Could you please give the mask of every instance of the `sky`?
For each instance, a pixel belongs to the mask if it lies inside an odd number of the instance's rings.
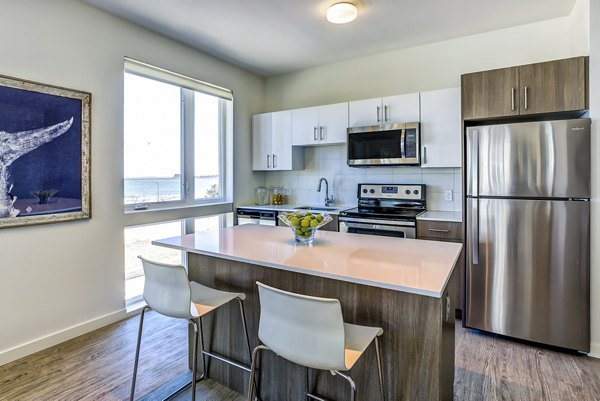
[[[171,177],[176,174],[181,174],[181,88],[132,74],[125,73],[124,118],[124,178]],[[194,115],[195,127],[195,176],[218,174],[218,153],[219,147],[218,125],[219,98],[195,92],[194,99],[195,106]]]

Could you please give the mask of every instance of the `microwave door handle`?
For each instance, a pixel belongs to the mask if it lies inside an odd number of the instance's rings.
[[[406,140],[406,133],[405,129],[402,129],[401,132],[401,158],[403,159],[405,158],[406,146],[405,142]]]

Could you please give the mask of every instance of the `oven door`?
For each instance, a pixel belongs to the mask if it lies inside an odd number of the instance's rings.
[[[416,238],[416,224],[411,221],[399,221],[383,220],[356,218],[344,217],[340,217],[339,222],[339,226],[340,232],[375,235],[402,238]]]

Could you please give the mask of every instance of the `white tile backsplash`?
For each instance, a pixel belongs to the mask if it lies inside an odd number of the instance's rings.
[[[335,145],[333,146],[306,147],[304,151],[305,163],[305,169],[300,171],[266,172],[265,177],[265,186],[272,187],[278,185],[284,186],[288,191],[288,202],[295,204],[320,204],[324,202],[325,191],[323,187],[321,193],[316,191],[319,179],[324,176],[330,184],[329,192],[334,195],[336,205],[353,205],[357,203],[356,194],[358,183],[370,183],[423,184],[427,185],[427,205],[429,210],[452,211],[462,211],[462,169],[456,168],[385,167],[355,168],[346,165],[346,145]],[[453,190],[453,201],[444,201],[444,190]]]
[[[450,173],[451,174],[423,174],[422,179],[423,184],[427,185],[427,193],[436,192],[443,192],[447,190],[455,191],[454,180],[454,174]]]

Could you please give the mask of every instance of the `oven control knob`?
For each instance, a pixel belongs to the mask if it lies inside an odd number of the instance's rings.
[[[366,194],[368,191],[367,189],[363,189],[362,192]]]
[[[372,194],[376,193],[375,192],[375,190],[374,189],[370,189],[369,193],[370,192]]]
[[[411,193],[411,191],[407,189],[406,191],[405,189],[405,194],[410,195]]]
[[[418,195],[419,193],[419,191],[418,190],[414,190],[413,193],[413,194]]]

